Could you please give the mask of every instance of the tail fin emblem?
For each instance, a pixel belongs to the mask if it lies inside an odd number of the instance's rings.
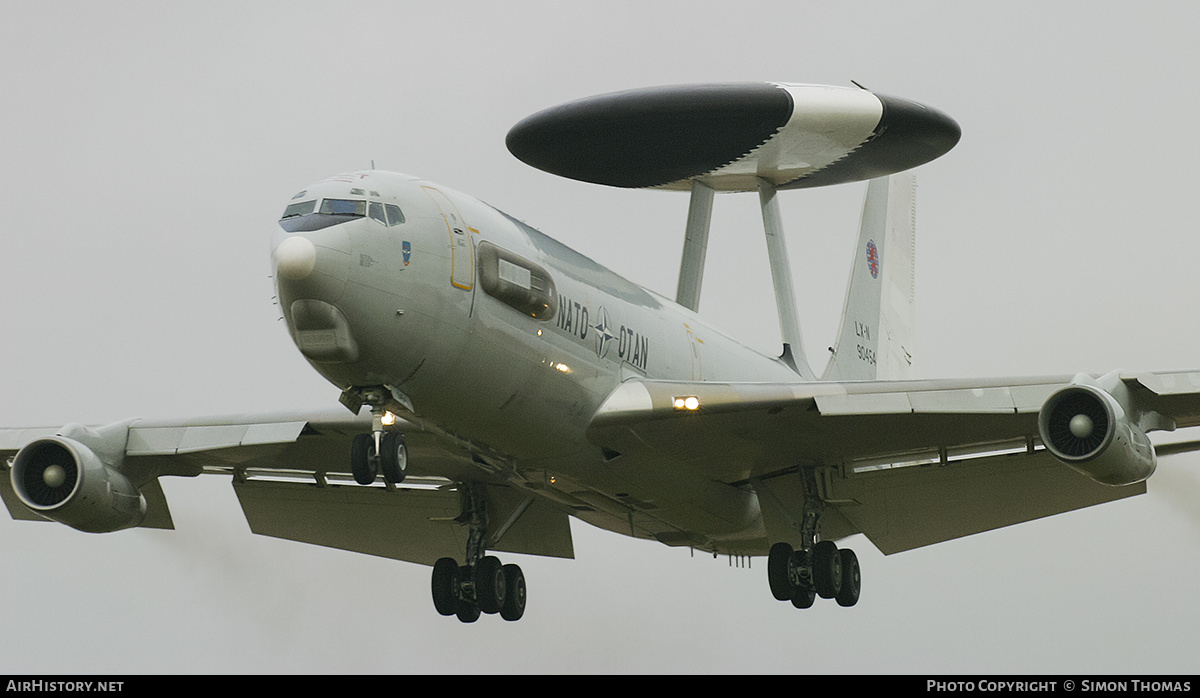
[[[868,241],[866,249],[868,267],[870,271],[872,278],[877,278],[879,270],[879,257],[877,247],[873,241]]]

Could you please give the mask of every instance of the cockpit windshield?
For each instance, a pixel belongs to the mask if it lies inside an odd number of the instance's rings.
[[[309,232],[368,216],[368,201],[355,199],[324,198],[297,202],[287,206],[279,222],[280,226],[287,232]],[[394,204],[370,203],[371,217],[383,225],[390,227],[404,223],[405,219],[402,210]]]
[[[338,199],[327,198],[320,201],[319,210],[317,207],[318,199],[294,203],[287,206],[279,222],[280,226],[288,232],[307,232],[317,230],[366,216],[367,204],[365,200]]]
[[[296,203],[287,206],[283,214],[282,219],[292,218],[293,217],[307,215],[311,213],[315,210],[316,200]]]
[[[347,215],[357,217],[361,217],[366,215],[366,202],[362,200],[332,199],[323,199],[320,209],[320,213],[324,214],[339,215]]]

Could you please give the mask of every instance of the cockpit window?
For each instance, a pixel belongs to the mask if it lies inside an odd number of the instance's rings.
[[[392,204],[385,204],[389,226],[393,226],[404,223],[405,219],[401,209],[397,206]]]
[[[283,220],[284,219],[311,214],[315,209],[316,200],[310,200],[310,201],[294,203],[287,206],[282,216]]]
[[[323,199],[319,212],[323,214],[346,215],[361,217],[366,215],[366,202],[362,200],[330,199]]]
[[[316,200],[295,203],[288,206],[279,222],[281,227],[288,232],[305,232],[317,230],[366,216],[367,202],[362,200],[334,199],[323,199],[318,209]]]
[[[371,202],[369,206],[369,216],[378,222],[383,225],[387,225],[384,213],[384,208],[382,204],[377,202]]]

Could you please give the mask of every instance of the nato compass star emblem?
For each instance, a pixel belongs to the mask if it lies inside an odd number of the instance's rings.
[[[601,358],[605,357],[610,347],[610,341],[618,339],[611,331],[607,309],[601,306],[598,313],[599,317],[598,322],[590,327],[596,330],[597,336],[597,355]]]
[[[402,248],[403,262],[404,266],[408,266],[410,264],[411,256],[411,245],[410,241],[402,241]]]
[[[868,242],[866,249],[868,267],[872,277],[877,279],[879,270],[879,256],[877,248],[873,240]]]

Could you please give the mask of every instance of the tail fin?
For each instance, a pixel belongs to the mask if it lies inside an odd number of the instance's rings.
[[[859,234],[837,342],[823,380],[907,379],[912,359],[913,344],[915,237],[915,176],[906,172],[870,181],[864,204]]]

